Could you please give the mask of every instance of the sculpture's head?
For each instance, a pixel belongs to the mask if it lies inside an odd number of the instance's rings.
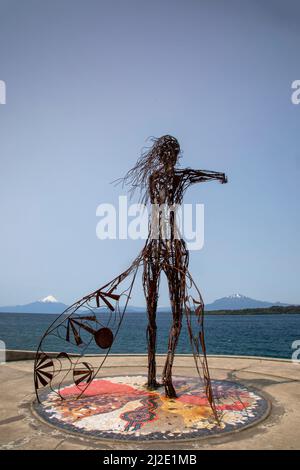
[[[176,165],[180,152],[180,146],[178,140],[174,137],[169,135],[165,135],[155,140],[152,151],[156,153],[158,158],[165,167],[173,167]]]
[[[133,168],[128,171],[124,178],[116,181],[121,181],[126,185],[130,186],[130,191],[133,192],[137,189],[139,189],[141,194],[141,201],[146,202],[149,197],[149,178],[155,173],[159,175],[160,174],[167,171],[172,171],[177,163],[180,155],[180,146],[178,140],[174,137],[170,135],[164,135],[158,138],[151,138],[153,145],[145,149]]]

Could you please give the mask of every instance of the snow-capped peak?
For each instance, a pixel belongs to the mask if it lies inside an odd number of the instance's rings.
[[[239,293],[235,293],[229,296],[227,297],[230,298],[240,298],[238,299],[242,298],[245,298],[245,296]]]
[[[54,296],[50,295],[40,300],[41,302],[48,303],[57,303],[58,301]]]

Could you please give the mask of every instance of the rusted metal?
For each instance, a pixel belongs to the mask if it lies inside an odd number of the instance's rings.
[[[95,341],[98,346],[103,349],[106,349],[111,347],[114,339],[112,331],[108,328],[103,327],[105,328],[100,328],[94,335]]]
[[[38,400],[42,388],[49,387],[60,396],[60,389],[67,376],[65,363],[70,364],[67,368],[73,375],[73,380],[78,388],[78,397],[80,397],[101,369],[120,328],[139,267],[143,268],[143,287],[147,305],[148,324],[147,331],[148,353],[148,389],[154,389],[160,386],[156,374],[156,335],[157,331],[156,316],[160,279],[162,273],[166,274],[173,320],[169,335],[168,350],[162,374],[162,382],[167,397],[175,399],[176,393],[172,381],[172,370],[175,352],[182,326],[183,314],[186,316],[188,331],[197,370],[203,378],[206,395],[216,419],[221,419],[217,414],[207,361],[204,334],[204,304],[200,293],[188,269],[189,254],[184,240],[179,236],[174,211],[170,211],[167,216],[161,211],[152,210],[148,238],[143,249],[127,270],[100,288],[76,302],[63,313],[49,328],[40,342],[35,361],[35,387]],[[215,180],[226,183],[227,179],[224,173],[203,170],[183,169],[177,167],[180,154],[180,147],[177,139],[169,135],[153,138],[151,147],[145,151],[132,169],[120,180],[125,186],[129,186],[131,193],[138,189],[142,203],[151,203],[152,207],[173,207],[182,203],[184,193],[190,185]],[[81,351],[79,359],[72,357],[65,352],[57,356],[56,361],[49,361],[44,348],[47,339],[52,334],[63,341],[74,345]],[[101,348],[108,350],[97,369],[81,359],[92,340]],[[128,286],[122,288],[123,284],[129,280]],[[122,308],[120,302],[123,298],[125,302]]]

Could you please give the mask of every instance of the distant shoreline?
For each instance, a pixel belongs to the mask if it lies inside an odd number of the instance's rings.
[[[291,306],[273,306],[265,308],[249,308],[234,310],[207,310],[203,313],[208,316],[215,316],[222,315],[226,316],[237,315],[256,315],[256,316],[269,314],[268,315],[274,314],[278,315],[291,314],[300,314],[300,306],[293,305]],[[0,314],[18,314],[41,315],[53,315],[58,316],[63,313],[51,312],[19,312],[7,311],[5,312],[0,310]],[[171,312],[171,310],[166,310],[157,311],[157,314],[166,314]],[[143,313],[140,311],[130,310],[129,306],[126,312],[131,313]],[[146,313],[146,307],[145,310]]]
[[[300,314],[300,306],[271,306],[273,307],[261,308],[251,308],[236,310],[219,310],[205,311],[205,315],[252,315],[275,314]]]

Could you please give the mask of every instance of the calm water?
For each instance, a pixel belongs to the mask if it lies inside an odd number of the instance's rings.
[[[222,354],[264,356],[284,358],[291,358],[292,351],[291,347],[292,341],[300,339],[300,315],[285,314],[287,315],[268,315],[250,316],[242,315],[226,316],[205,316],[205,326],[207,350],[209,354]],[[0,340],[5,341],[7,349],[19,349],[36,350],[40,337],[56,316],[47,314],[8,314],[0,313]],[[146,314],[127,312],[117,338],[112,349],[113,353],[146,353]],[[167,341],[171,316],[165,313],[160,313],[157,318],[158,326],[158,352],[165,353],[167,346]],[[185,324],[184,323],[177,351],[181,353],[190,353],[190,347]],[[59,344],[54,337],[48,348],[54,351],[62,350]],[[99,353],[99,349],[93,345],[88,351]]]

